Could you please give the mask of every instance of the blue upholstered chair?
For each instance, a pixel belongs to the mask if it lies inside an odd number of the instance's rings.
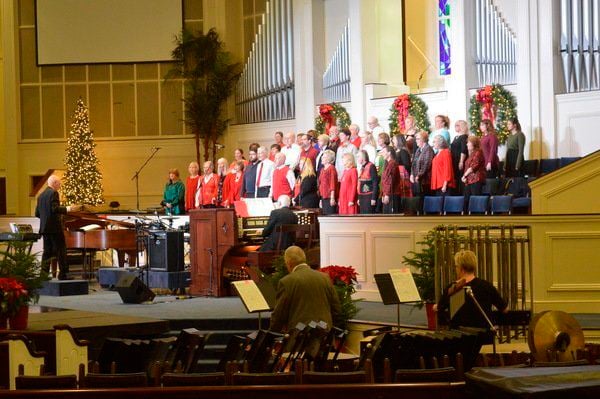
[[[560,163],[559,165],[560,160],[557,158],[553,158],[555,159],[541,159],[539,165],[539,176],[544,175],[552,172],[556,170],[560,167]]]
[[[531,159],[533,160],[524,160],[522,165],[521,170],[523,176],[529,178],[534,178],[538,176],[539,162],[539,160],[535,159]]]
[[[489,196],[485,195],[474,195],[469,197],[468,212],[469,215],[474,214],[487,214],[489,207]]]
[[[445,215],[450,214],[458,214],[462,215],[464,212],[464,196],[446,196],[444,200],[443,211]]]
[[[491,197],[491,215],[500,214],[511,214],[512,209],[511,204],[512,206],[512,196],[508,195],[499,195]]]
[[[581,159],[581,157],[561,157],[559,160],[559,167],[561,168],[566,166]]]
[[[443,196],[425,196],[423,202],[423,214],[441,214],[443,210],[443,206],[444,198]]]

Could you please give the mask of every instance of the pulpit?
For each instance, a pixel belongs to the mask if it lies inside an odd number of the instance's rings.
[[[212,209],[199,209],[190,211],[190,247],[191,269],[191,280],[190,291],[192,295],[211,296],[226,296],[221,265],[224,257],[237,241],[237,219],[233,209],[215,208]]]

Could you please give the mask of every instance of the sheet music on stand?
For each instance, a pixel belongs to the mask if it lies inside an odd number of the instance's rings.
[[[390,269],[389,273],[375,274],[374,278],[384,305],[388,305],[393,304],[397,305],[397,319],[398,329],[400,329],[400,304],[404,303],[421,302],[421,298],[413,278],[410,268],[402,268],[398,269]]]
[[[275,291],[271,283],[265,280],[260,280],[258,285],[254,280],[242,280],[231,282],[238,293],[238,295],[249,313],[258,313],[259,330],[261,329],[262,319],[261,312],[274,310],[275,304],[275,300],[276,296]]]

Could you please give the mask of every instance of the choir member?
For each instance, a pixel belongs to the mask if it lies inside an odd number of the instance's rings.
[[[262,146],[258,148],[257,154],[259,162],[257,166],[256,179],[256,188],[255,192],[257,198],[266,198],[271,197],[271,192],[272,180],[274,168],[274,162],[268,159],[268,154],[266,148]]]
[[[301,141],[301,149],[300,160],[310,159],[313,165],[317,164],[316,163],[316,159],[318,155],[319,151],[313,147],[311,138],[307,134],[303,134]],[[299,169],[302,170],[302,168]]]
[[[342,177],[340,181],[340,188],[338,200],[339,206],[339,215],[350,214],[356,214],[358,210],[357,203],[357,192],[358,178],[354,155],[350,153],[343,154],[343,161],[344,169]]]
[[[430,191],[431,171],[431,165],[434,155],[433,149],[428,145],[428,134],[424,130],[415,135],[415,141],[417,148],[414,154],[411,169],[410,181],[413,185],[413,195],[424,196],[429,195]]]
[[[342,177],[345,167],[344,168],[343,156],[348,153],[352,154],[354,157],[358,150],[350,141],[351,134],[349,129],[343,129],[339,134],[339,145],[337,151],[335,162],[335,166],[338,174],[338,180]]]
[[[444,196],[448,194],[451,188],[455,188],[455,182],[452,163],[452,157],[448,148],[448,144],[442,136],[440,134],[434,138],[434,151],[437,152],[432,161],[431,172],[431,190],[436,192],[437,196]]]
[[[255,198],[256,194],[256,185],[257,169],[258,161],[256,151],[257,150],[251,149],[248,153],[249,158],[249,162],[244,169],[244,171],[240,195],[243,198]]]
[[[379,195],[379,181],[375,165],[369,161],[369,156],[366,150],[359,150],[357,157],[357,162],[361,165],[360,172],[358,179],[358,196],[359,210],[361,214],[370,214],[374,213]]]
[[[462,181],[464,185],[465,208],[468,209],[468,205],[471,195],[481,195],[482,191],[482,187],[485,181],[486,177],[485,162],[483,153],[480,147],[480,138],[476,136],[469,136],[467,144],[468,151],[468,155],[464,165],[465,170],[462,176]]]
[[[273,169],[271,191],[268,197],[274,198],[278,198],[282,195],[285,195],[291,198],[295,184],[295,179],[294,174],[290,167],[285,164],[286,155],[282,153],[278,153],[275,158],[274,171]]]
[[[368,131],[370,131],[374,137],[377,137],[380,133],[384,132],[383,127],[380,126],[378,119],[374,116],[370,116],[367,121]]]
[[[229,189],[229,179],[231,178],[231,174],[229,168],[227,159],[223,158],[217,159],[217,175],[219,179],[218,182],[217,199],[216,206],[225,206],[224,204],[229,194],[227,190]]]
[[[434,120],[435,129],[429,137],[429,146],[433,147],[435,136],[442,135],[446,142],[446,143],[450,143],[450,136],[449,131],[450,121],[448,117],[444,115],[437,115]]]
[[[330,140],[329,146],[332,151],[333,151],[335,155],[337,153],[337,149],[340,143],[339,142],[339,134],[340,128],[336,125],[332,125],[334,126],[331,126],[328,133]]]
[[[450,150],[452,157],[453,167],[455,179],[455,194],[460,196],[463,192],[463,185],[461,179],[462,173],[464,169],[464,162],[468,156],[467,145],[467,141],[469,134],[467,122],[463,120],[460,120],[455,123],[455,130],[456,134],[450,146]]]
[[[393,138],[392,142],[395,149],[394,156],[395,159],[398,164],[399,165],[403,166],[406,171],[410,174],[411,166],[411,157],[406,144],[406,140],[403,134],[396,134]]]
[[[319,182],[319,194],[321,198],[322,215],[328,215],[337,213],[336,205],[338,181],[337,171],[334,165],[335,159],[335,153],[331,150],[326,150],[321,158],[324,165],[319,175],[318,184]]]
[[[371,132],[367,131],[361,138],[361,145],[360,150],[365,150],[367,153],[370,161],[374,161],[377,154],[376,148],[377,144]],[[358,168],[360,171],[360,166]]]
[[[164,190],[163,199],[161,203],[165,208],[166,213],[169,215],[180,215],[185,213],[185,187],[179,178],[179,173],[178,169],[169,169],[169,180],[166,184]]]
[[[524,149],[526,138],[521,129],[521,125],[515,116],[507,121],[507,128],[511,134],[508,137],[506,141],[506,148],[505,173],[506,177],[515,177],[522,176],[521,169],[524,159]]]
[[[405,136],[408,150],[411,155],[415,153],[417,146],[415,142],[415,136],[418,132],[418,129],[416,125],[414,116],[408,115],[405,120],[405,124],[404,131],[401,133]]]
[[[241,199],[240,196],[243,180],[245,165],[243,161],[237,161],[232,169],[228,183],[227,192],[227,196],[225,200],[224,207],[232,207],[235,201],[239,201]]]
[[[357,149],[360,148],[362,141],[360,135],[359,137],[359,133],[360,129],[359,126],[355,124],[351,124],[348,128],[349,132],[350,132],[350,136],[349,140]]]
[[[317,178],[311,159],[308,158],[304,161],[302,170],[296,184],[297,189],[295,193],[295,203],[303,208],[319,208],[319,202]]]
[[[382,176],[382,182],[381,186],[382,192],[383,213],[387,214],[400,213],[401,211],[401,198],[399,194],[399,187],[400,179],[398,165],[394,158],[394,149],[390,146],[382,148],[381,152],[386,163]]]
[[[248,161],[245,159],[243,150],[240,148],[236,148],[234,151],[234,159],[229,166],[230,169],[233,169],[235,165],[238,161],[243,161],[245,166],[248,164]]]
[[[217,204],[218,189],[219,183],[219,178],[217,174],[213,173],[213,169],[214,169],[212,161],[206,161],[203,166],[204,175],[200,178],[199,201],[200,205],[204,208],[214,208]]]
[[[284,144],[281,148],[281,152],[286,155],[286,163],[293,171],[299,163],[301,149],[296,143],[296,137],[293,132],[289,132],[284,136],[283,141]]]
[[[485,163],[485,168],[487,172],[487,178],[496,178],[498,175],[498,167],[499,163],[498,152],[498,146],[499,142],[495,132],[495,130],[491,121],[487,119],[481,121],[480,125],[480,129],[483,135],[481,139],[481,147],[483,152]]]
[[[191,162],[188,167],[188,171],[189,175],[186,179],[185,188],[185,211],[187,212],[192,209],[195,209],[200,205],[196,203],[196,195],[199,188],[200,177],[199,174],[199,164],[196,162]]]
[[[316,161],[316,169],[317,175],[319,174],[323,166],[322,156],[324,155],[325,151],[329,150],[330,139],[328,135],[324,134],[322,134],[318,136],[318,143],[320,150],[317,156]]]
[[[284,137],[283,132],[279,131],[276,131],[274,135],[274,143],[280,146],[281,148],[284,144],[283,139]]]
[[[275,157],[277,153],[281,152],[281,146],[277,144],[273,144],[270,146],[269,159],[274,162],[275,161]]]

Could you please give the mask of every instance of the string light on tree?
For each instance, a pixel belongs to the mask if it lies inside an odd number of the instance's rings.
[[[81,98],[78,98],[77,105],[72,120],[71,129],[68,137],[65,163],[67,171],[63,179],[62,191],[67,204],[74,204],[97,205],[104,203],[102,181],[102,175],[99,170],[99,162],[95,153],[95,146],[93,134],[89,126],[89,114],[88,109]]]

